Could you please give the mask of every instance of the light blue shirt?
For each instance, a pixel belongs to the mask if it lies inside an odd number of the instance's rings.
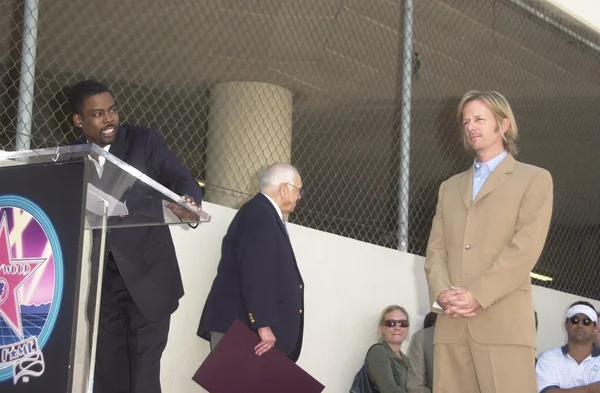
[[[484,164],[476,161],[474,162],[473,189],[472,200],[474,200],[476,196],[489,176],[489,175],[509,153],[506,151],[504,151]]]

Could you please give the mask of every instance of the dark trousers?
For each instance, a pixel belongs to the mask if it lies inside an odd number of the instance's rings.
[[[141,313],[131,297],[119,273],[115,263],[109,255],[107,259],[103,277],[94,384],[94,393],[161,393],[160,376],[160,362],[162,354],[166,346],[170,322],[170,317],[157,321],[148,321]]]

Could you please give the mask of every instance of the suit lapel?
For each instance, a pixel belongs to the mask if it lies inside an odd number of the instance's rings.
[[[118,128],[118,132],[117,137],[114,142],[110,145],[109,153],[123,161],[125,161],[125,157],[126,143],[125,144],[126,138],[126,128],[119,124]]]
[[[467,209],[471,206],[472,201],[473,187],[473,165],[471,168],[465,172],[464,172],[462,176],[459,180],[459,187],[462,198],[465,205]]]
[[[94,164],[90,163],[88,166],[88,182],[106,192],[111,193],[112,190],[120,180],[120,176],[114,176],[114,171],[117,171],[116,167],[112,164],[105,163],[102,174],[100,177]],[[126,140],[126,128],[119,124],[116,140],[110,145],[109,153],[114,156],[125,162]],[[89,140],[83,135],[75,141],[74,144],[87,144]]]
[[[261,193],[257,193],[257,197],[261,199],[263,203],[267,205],[272,213],[278,224],[279,228],[283,233],[287,239],[289,243],[291,247],[291,242],[289,238],[289,234],[284,226],[283,222],[275,208],[269,200]]]
[[[495,169],[488,177],[484,184],[475,198],[474,203],[478,202],[481,199],[493,191],[504,182],[509,179],[509,174],[513,171],[515,160],[509,153],[500,163]]]
[[[130,175],[128,175],[123,178],[121,175],[121,170],[113,162],[105,162],[103,175],[101,179],[101,184],[105,184],[106,190],[111,190],[114,192],[121,186],[126,186],[128,188],[136,183]],[[126,131],[123,126],[119,125],[118,130],[117,137],[110,146],[108,153],[126,163],[125,157],[126,145],[125,147]],[[124,190],[121,187],[121,194]]]

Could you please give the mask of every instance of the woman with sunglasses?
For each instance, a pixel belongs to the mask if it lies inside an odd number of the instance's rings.
[[[366,357],[366,361],[369,377],[371,381],[381,393],[406,393],[406,378],[408,367],[408,357],[401,350],[401,346],[407,335],[409,324],[409,319],[407,311],[403,307],[396,305],[390,305],[383,310],[379,319],[379,342],[371,347],[368,352]]]

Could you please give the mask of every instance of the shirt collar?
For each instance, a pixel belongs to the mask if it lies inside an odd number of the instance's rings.
[[[600,348],[593,344],[591,355],[591,357],[596,357],[600,356]],[[565,345],[561,347],[561,352],[562,350],[563,355],[567,356],[568,354],[568,344],[565,344]]]
[[[484,163],[480,163],[487,165],[488,168],[490,173],[491,173],[508,154],[508,153],[505,149],[504,151],[488,161]],[[477,164],[479,164],[475,159],[474,161],[474,165],[478,170]]]
[[[102,149],[106,151],[107,152],[109,152],[111,145],[109,144],[107,145],[105,145]],[[88,144],[91,143],[93,143],[88,140],[86,140]]]
[[[279,207],[275,202],[273,199],[263,192],[261,192],[271,203],[277,212],[281,220],[283,220],[282,212],[281,211]]]

